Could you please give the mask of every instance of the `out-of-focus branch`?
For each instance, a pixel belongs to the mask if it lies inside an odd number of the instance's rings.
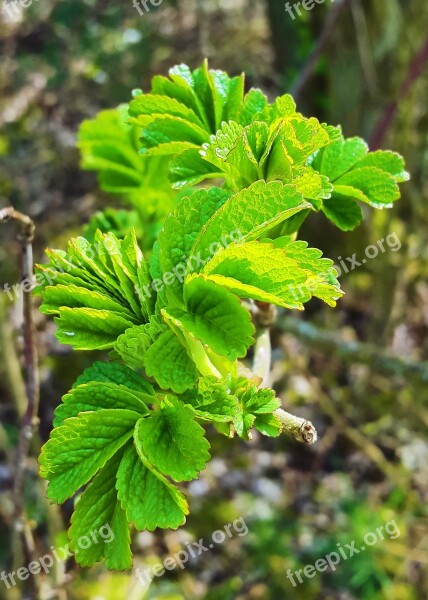
[[[18,353],[16,346],[13,328],[8,317],[8,302],[6,299],[6,294],[2,293],[0,297],[0,376],[6,383],[12,394],[19,417],[23,416],[26,410],[27,402],[25,385]]]
[[[20,227],[19,239],[21,244],[22,256],[23,331],[26,377],[27,407],[21,421],[18,446],[14,487],[14,526],[21,539],[25,559],[28,565],[35,557],[34,542],[31,529],[25,517],[24,496],[24,486],[25,470],[31,441],[38,424],[39,390],[38,361],[32,308],[31,284],[33,277],[33,254],[32,245],[35,227],[33,222],[28,216],[17,211],[12,206],[0,210],[0,224],[11,220],[16,221]],[[28,585],[28,592],[31,598],[37,599],[39,595],[36,577],[32,577]]]
[[[336,334],[321,329],[306,321],[291,317],[285,317],[278,320],[277,327],[282,331],[293,335],[302,341],[327,352],[331,355],[333,353],[347,362],[356,362],[369,365],[372,369],[384,372],[389,375],[428,382],[428,363],[409,361],[387,353],[370,344],[354,341],[345,341]]]
[[[379,93],[379,89],[373,57],[370,45],[370,41],[367,29],[367,22],[362,2],[362,0],[353,0],[350,4],[351,11],[354,23],[355,32],[361,66],[366,82],[369,93],[372,98],[377,98]]]
[[[406,78],[400,89],[396,99],[387,106],[372,134],[370,142],[371,149],[374,150],[381,148],[386,135],[394,120],[400,103],[410,90],[413,85],[420,76],[428,64],[428,37],[427,37],[418,53],[414,58],[410,64]]]
[[[329,11],[326,19],[324,27],[316,43],[316,44],[298,78],[292,86],[290,92],[295,99],[299,100],[304,89],[312,76],[314,71],[321,56],[324,51],[326,46],[335,30],[339,18],[343,10],[347,7],[351,0],[338,0]]]

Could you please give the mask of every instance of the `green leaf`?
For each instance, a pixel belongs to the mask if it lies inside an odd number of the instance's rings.
[[[199,279],[190,279],[185,285],[185,298],[186,306],[185,310],[177,309],[169,309],[169,314],[176,319],[195,337],[212,349],[215,353],[223,355],[232,360],[245,356],[248,347],[254,343],[253,335],[254,331],[249,312],[243,308],[237,298],[213,283]]]
[[[267,124],[256,122],[244,129],[236,122],[223,123],[221,128],[215,136],[211,136],[209,144],[204,144],[200,152],[202,159],[212,164],[212,176],[219,171],[224,173],[228,186],[232,189],[238,190],[262,178],[258,163],[266,145],[269,133]]]
[[[197,147],[208,141],[209,136],[203,129],[196,125],[177,117],[163,116],[155,119],[143,129],[141,140],[144,148],[147,152],[152,151],[151,154],[174,154],[192,147]],[[161,146],[157,151],[156,153],[157,146]]]
[[[211,131],[215,131],[221,123],[225,99],[227,98],[227,94],[226,87],[228,83],[228,75],[218,70],[214,79],[214,71],[209,71],[207,60],[205,60],[202,66],[193,72],[193,79],[195,92],[199,98],[204,108],[208,123],[209,122]]]
[[[183,152],[175,157],[171,162],[169,168],[170,180],[174,189],[180,189],[191,185],[193,186],[207,179],[214,178],[220,178],[224,176],[220,169],[215,169],[213,165],[202,158],[199,149],[192,148]]]
[[[50,261],[48,267],[38,266],[38,278],[40,285],[35,291],[43,297],[42,312],[59,315],[55,320],[58,325],[57,337],[63,343],[71,344],[78,349],[87,350],[112,348],[118,336],[133,325],[148,321],[155,308],[155,299],[142,293],[150,280],[148,266],[137,243],[135,233],[132,229],[123,240],[118,240],[112,233],[104,234],[96,231],[93,244],[81,237],[70,240],[68,253],[57,251],[47,251]]]
[[[154,412],[147,418],[139,421],[135,434],[138,445],[142,453],[158,471],[178,482],[183,481],[189,481],[198,477],[199,472],[203,470],[210,458],[209,449],[210,445],[204,436],[204,430],[195,420],[194,412],[180,402],[177,398],[166,396],[161,405],[159,410]]]
[[[240,398],[245,407],[245,410],[255,415],[270,414],[272,413],[281,406],[280,400],[275,396],[275,392],[271,389],[264,388],[266,389],[255,390],[253,386]]]
[[[232,231],[237,231],[243,241],[255,240],[265,232],[304,209],[311,208],[311,205],[303,200],[301,194],[291,185],[284,185],[279,182],[266,183],[263,181],[259,181],[231,197],[207,222],[201,230],[192,248],[192,255],[201,253],[202,258],[206,259],[214,254],[213,247],[219,247],[219,241]]]
[[[171,390],[177,394],[182,393],[194,385],[198,377],[198,372],[195,365],[189,356],[186,349],[172,332],[166,329],[151,346],[144,355],[143,362],[147,375],[154,378],[160,387],[165,390]]]
[[[243,74],[233,78],[229,81],[227,102],[225,103],[222,120],[225,121],[237,121],[241,112],[243,104],[245,81],[245,75]]]
[[[85,308],[112,311],[119,314],[132,322],[136,322],[137,318],[130,309],[105,293],[76,286],[72,284],[67,285],[57,284],[59,285],[46,287],[43,294],[43,304],[40,309],[43,314],[59,314],[60,308],[66,306],[70,308]]]
[[[291,95],[287,94],[277,98],[274,103],[270,105],[265,107],[263,111],[258,117],[263,120],[270,124],[278,120],[278,119],[282,119],[296,115],[296,105]]]
[[[401,196],[397,183],[409,180],[409,175],[405,170],[404,161],[397,153],[381,151],[369,153],[367,144],[361,138],[351,138],[346,140],[342,138],[326,147],[318,153],[312,164],[314,168],[334,182],[334,189],[331,200],[324,204],[324,213],[337,225],[344,230],[352,229],[358,225],[361,220],[361,215],[352,200],[358,200],[366,203],[375,208],[388,208]]]
[[[221,286],[225,287],[240,297],[272,303],[287,308],[303,309],[303,303],[308,301],[313,296],[319,297],[331,305],[342,295],[331,260],[322,258],[322,252],[316,249],[307,248],[307,244],[301,241],[291,243],[288,239],[285,244],[278,245],[255,241],[240,245],[232,244],[208,262],[202,271],[202,275]]]
[[[268,101],[265,95],[258,89],[251,89],[246,95],[244,101],[241,113],[239,119],[239,123],[244,126],[251,124],[256,118],[262,110],[266,108],[268,104]]]
[[[114,349],[127,364],[134,368],[141,368],[143,364],[143,357],[152,344],[153,343],[146,325],[128,328],[122,335],[120,335],[117,339],[114,345]]]
[[[278,127],[277,134],[280,138],[289,157],[292,159],[293,165],[299,165],[306,166],[311,156],[319,149],[325,147],[329,147],[333,139],[339,135],[340,130],[330,129],[326,127],[313,117],[308,119],[297,113],[294,116],[278,121]]]
[[[271,437],[277,437],[281,434],[282,428],[281,422],[277,416],[273,414],[262,414],[257,416],[255,422],[254,427],[264,435]]]
[[[333,198],[329,200],[325,200],[323,204],[323,212],[333,223],[343,231],[347,231],[355,229],[362,222],[363,216],[361,209],[356,202],[348,197],[335,193]]]
[[[150,383],[146,381],[143,377],[128,367],[114,362],[105,362],[97,361],[80,375],[74,384],[73,388],[83,384],[94,382],[102,382],[115,384],[125,386],[131,390],[148,394],[153,396],[154,390]]]
[[[67,394],[63,398],[62,402],[55,411],[54,428],[64,424],[65,419],[72,417],[76,417],[81,413],[91,411],[97,411],[105,409],[124,410],[128,409],[141,415],[148,414],[149,411],[146,405],[155,401],[155,396],[143,392],[132,390],[123,385],[119,385],[112,383],[93,381],[74,388]]]
[[[180,398],[187,404],[191,406],[197,416],[205,420],[217,422],[229,422],[233,420],[233,416],[238,412],[238,399],[231,393],[229,388],[223,381],[211,376],[208,376],[199,378],[197,392],[189,392]]]
[[[84,492],[76,504],[71,521],[71,527],[69,531],[70,543],[70,549],[74,552],[77,563],[84,567],[88,567],[105,558],[107,569],[126,570],[132,568],[132,554],[130,548],[131,541],[129,527],[125,512],[118,501],[116,489],[116,474],[121,459],[120,452],[107,462]],[[91,543],[87,549],[78,542],[88,537]]]
[[[117,238],[122,238],[133,228],[136,230],[138,237],[142,237],[143,229],[139,214],[136,210],[119,210],[111,208],[107,208],[93,214],[83,230],[83,235],[89,242],[94,243],[95,233],[99,231],[104,234],[111,231]]]
[[[172,209],[176,193],[171,190],[168,179],[167,166],[169,157],[152,157],[138,155],[140,128],[129,124],[128,119],[128,105],[123,105],[116,109],[101,111],[94,119],[83,122],[78,133],[78,146],[81,153],[81,165],[83,169],[96,171],[101,189],[117,196],[137,209],[132,218],[127,217],[125,212],[108,209],[92,218],[84,234],[89,239],[93,239],[97,227],[104,232],[111,231],[121,238],[133,226],[141,228],[141,219],[145,227],[144,238],[145,248],[150,248],[154,241],[147,224],[151,215],[156,215],[161,219]]]
[[[397,153],[390,151],[377,150],[379,151],[371,152],[364,157],[355,164],[355,168],[371,167],[375,167],[393,176],[394,180],[398,183],[405,182],[410,179],[410,175],[405,169],[404,159]]]
[[[158,117],[167,114],[174,117],[178,117],[203,128],[204,125],[192,109],[175,99],[164,95],[148,94],[143,94],[132,100],[129,106],[129,115],[136,118],[137,123],[139,115],[155,115]]]
[[[61,503],[71,496],[81,487],[88,482],[125,443],[132,436],[134,427],[140,416],[137,412],[126,410],[100,410],[96,412],[82,413],[76,418],[70,418],[60,427],[54,429],[48,442],[43,446],[39,461],[41,466],[39,475],[49,480],[48,491],[48,497],[55,502]]]
[[[250,439],[251,435],[250,431],[253,426],[265,435],[275,437],[280,434],[281,426],[279,420],[273,413],[281,404],[274,391],[270,389],[262,389],[258,390],[254,383],[244,378],[237,380],[234,392],[239,399],[240,407],[240,412],[234,416],[234,426],[239,436],[245,439]]]
[[[211,280],[228,288],[242,298],[251,298],[259,301],[272,303],[287,308],[302,308],[301,302],[295,300],[294,290],[296,285],[305,283],[307,279],[307,274],[293,259],[288,257],[283,250],[274,248],[270,245],[255,241],[240,245],[231,245],[208,262],[202,273]]]
[[[233,423],[238,436],[244,439],[251,439],[250,431],[254,425],[256,419],[255,415],[249,414],[250,413],[239,412],[234,416]]]
[[[353,168],[355,164],[368,154],[368,146],[365,141],[357,137],[338,140],[330,144],[319,153],[313,166],[323,174],[327,175],[331,181],[335,181]]]
[[[117,109],[101,111],[95,119],[85,121],[81,124],[78,135],[78,146],[81,152],[81,165],[84,169],[97,171],[101,189],[108,192],[119,194],[126,194],[143,186],[144,182],[144,166],[142,158],[138,156],[138,139],[137,130],[126,123],[127,115],[127,105],[123,105]]]
[[[338,275],[331,259],[322,258],[322,252],[315,248],[308,248],[307,242],[301,240],[293,241],[284,239],[272,242],[278,247],[281,247],[288,257],[296,261],[300,268],[305,269],[308,275],[307,281],[303,284],[298,284],[295,290],[295,294],[305,302],[312,296],[316,297],[322,300],[332,307],[336,306],[336,300],[340,298],[343,294],[337,279]]]
[[[121,333],[133,325],[132,321],[123,317],[121,314],[105,310],[98,310],[86,308],[73,308],[63,307],[59,309],[59,317],[54,318],[58,326],[57,337],[61,343],[72,345],[76,350],[85,350],[106,349],[113,348],[114,344]]]
[[[336,192],[352,198],[361,200],[376,208],[382,208],[391,207],[393,202],[400,198],[400,189],[392,176],[374,167],[364,167],[351,171],[336,181],[334,188]]]
[[[320,208],[323,206],[322,202],[317,203],[312,201],[328,200],[331,196],[333,188],[327,177],[319,175],[319,174],[308,166],[300,176],[293,179],[293,183],[298,191],[301,193],[304,199],[309,199],[316,208]]]
[[[140,420],[137,425],[135,431],[135,444],[128,444],[118,470],[116,487],[118,492],[118,496],[126,512],[127,519],[134,524],[140,530],[154,531],[157,527],[175,529],[184,524],[189,511],[187,502],[183,494],[164,477],[148,462],[139,446],[139,428],[145,420]]]
[[[159,234],[160,260],[160,265],[163,272],[164,281],[170,281],[166,287],[165,294],[169,302],[181,301],[183,294],[183,284],[186,274],[197,268],[199,261],[199,256],[191,252],[193,244],[199,232],[208,221],[224,204],[230,196],[227,191],[214,187],[207,190],[199,190],[181,200],[172,214],[166,219],[163,231]]]

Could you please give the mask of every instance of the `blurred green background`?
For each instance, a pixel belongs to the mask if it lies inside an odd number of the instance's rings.
[[[81,171],[75,136],[81,121],[129,99],[132,88],[148,89],[151,76],[183,61],[195,69],[206,56],[211,66],[236,74],[246,71],[248,86],[260,87],[271,97],[292,90],[301,112],[342,127],[346,136],[361,135],[374,147],[390,148],[404,154],[412,178],[392,211],[367,212],[364,224],[353,233],[341,233],[322,218],[309,220],[300,235],[340,264],[340,257],[364,258],[365,248],[393,234],[402,247],[385,245],[385,251],[340,278],[346,295],[335,311],[313,300],[304,315],[281,312],[273,335],[275,388],[288,409],[315,422],[322,439],[310,449],[286,439],[229,440],[210,435],[215,457],[199,481],[189,485],[191,513],[187,525],[177,532],[141,533],[134,536],[135,568],[155,564],[183,548],[186,541],[211,538],[212,532],[242,516],[250,531],[244,536],[234,536],[189,563],[185,569],[168,572],[145,589],[133,573],[109,573],[101,566],[84,571],[70,561],[56,564],[49,576],[40,576],[42,598],[98,600],[191,599],[420,600],[428,597],[428,207],[428,18],[426,0],[350,0],[342,3],[327,0],[292,20],[281,0],[165,0],[140,15],[130,0],[120,2],[88,0],[34,0],[28,8],[0,9],[0,208],[12,204],[37,222],[36,260],[42,260],[44,246],[63,247],[70,236],[77,234],[97,209],[124,206],[115,198],[98,191],[95,174]],[[18,419],[25,406],[21,368],[20,305],[10,303],[2,288],[19,281],[19,246],[12,226],[0,230],[0,571],[14,569],[11,519],[13,468]],[[47,440],[56,404],[95,356],[71,351],[54,340],[54,323],[37,314],[42,387],[40,441]],[[27,510],[34,523],[37,556],[65,543],[72,505],[50,506],[44,498],[44,483],[37,480],[37,440],[27,474]],[[294,587],[286,575],[354,541],[360,548],[365,534],[391,521],[395,521],[401,536],[381,541],[338,565],[336,572],[327,571]],[[0,598],[11,600],[27,597],[19,586],[8,590],[0,581]]]

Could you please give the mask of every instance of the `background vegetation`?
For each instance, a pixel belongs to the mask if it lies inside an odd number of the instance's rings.
[[[151,565],[180,550],[185,541],[205,537],[241,515],[247,521],[249,535],[228,540],[182,570],[168,573],[145,590],[133,575],[109,573],[102,566],[84,571],[69,562],[58,564],[49,577],[40,577],[43,597],[66,599],[267,599],[415,600],[428,597],[428,440],[428,209],[428,44],[425,0],[353,0],[332,4],[329,0],[294,20],[285,12],[283,0],[165,0],[142,17],[130,2],[87,0],[36,0],[12,21],[1,8],[0,119],[0,207],[10,204],[32,216],[37,225],[36,260],[42,260],[44,246],[60,247],[85,224],[96,209],[121,205],[115,198],[99,192],[94,175],[80,170],[75,134],[81,121],[129,99],[132,88],[147,89],[151,76],[183,61],[195,68],[206,55],[213,67],[248,74],[248,85],[259,86],[271,96],[292,90],[301,111],[333,124],[341,123],[346,136],[361,135],[374,147],[393,148],[404,155],[413,180],[403,187],[403,199],[390,211],[367,211],[365,223],[353,233],[342,234],[321,217],[312,217],[300,235],[331,258],[363,256],[366,247],[394,232],[402,242],[400,251],[387,250],[341,278],[346,295],[335,311],[313,300],[304,315],[281,312],[274,334],[274,384],[286,407],[314,421],[322,437],[310,450],[287,439],[268,440],[259,436],[250,443],[211,438],[217,455],[199,481],[189,485],[192,514],[186,526],[177,532],[143,533],[134,538],[135,566]],[[40,439],[35,442],[27,476],[27,509],[34,523],[37,556],[64,544],[72,506],[52,507],[44,500],[44,483],[37,479],[38,444],[49,436],[53,411],[62,395],[94,357],[57,344],[52,322],[37,314],[42,389]],[[8,571],[24,564],[14,548],[11,487],[19,418],[25,406],[20,359],[20,306],[0,292],[0,569]],[[402,531],[398,540],[386,540],[341,564],[335,573],[323,573],[294,589],[286,578],[287,569],[298,569],[335,550],[337,543],[349,543],[393,519]],[[0,286],[19,282],[19,248],[13,228],[2,227],[0,250]],[[21,589],[8,590],[0,583],[0,598],[14,599],[26,597]]]

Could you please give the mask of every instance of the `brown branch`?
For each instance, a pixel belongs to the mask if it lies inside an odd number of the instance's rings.
[[[34,559],[35,547],[31,529],[25,516],[24,495],[24,489],[25,471],[31,442],[38,425],[39,389],[38,363],[34,324],[32,310],[31,284],[33,280],[33,253],[32,244],[34,236],[35,227],[33,222],[28,216],[17,211],[12,206],[0,210],[0,224],[12,220],[18,223],[21,230],[19,235],[22,251],[22,282],[23,304],[23,328],[24,354],[26,373],[27,408],[21,420],[17,453],[15,478],[13,494],[14,500],[14,527],[21,540],[24,556],[28,565]],[[35,599],[39,597],[37,580],[33,576],[28,584],[28,590],[30,597]]]

